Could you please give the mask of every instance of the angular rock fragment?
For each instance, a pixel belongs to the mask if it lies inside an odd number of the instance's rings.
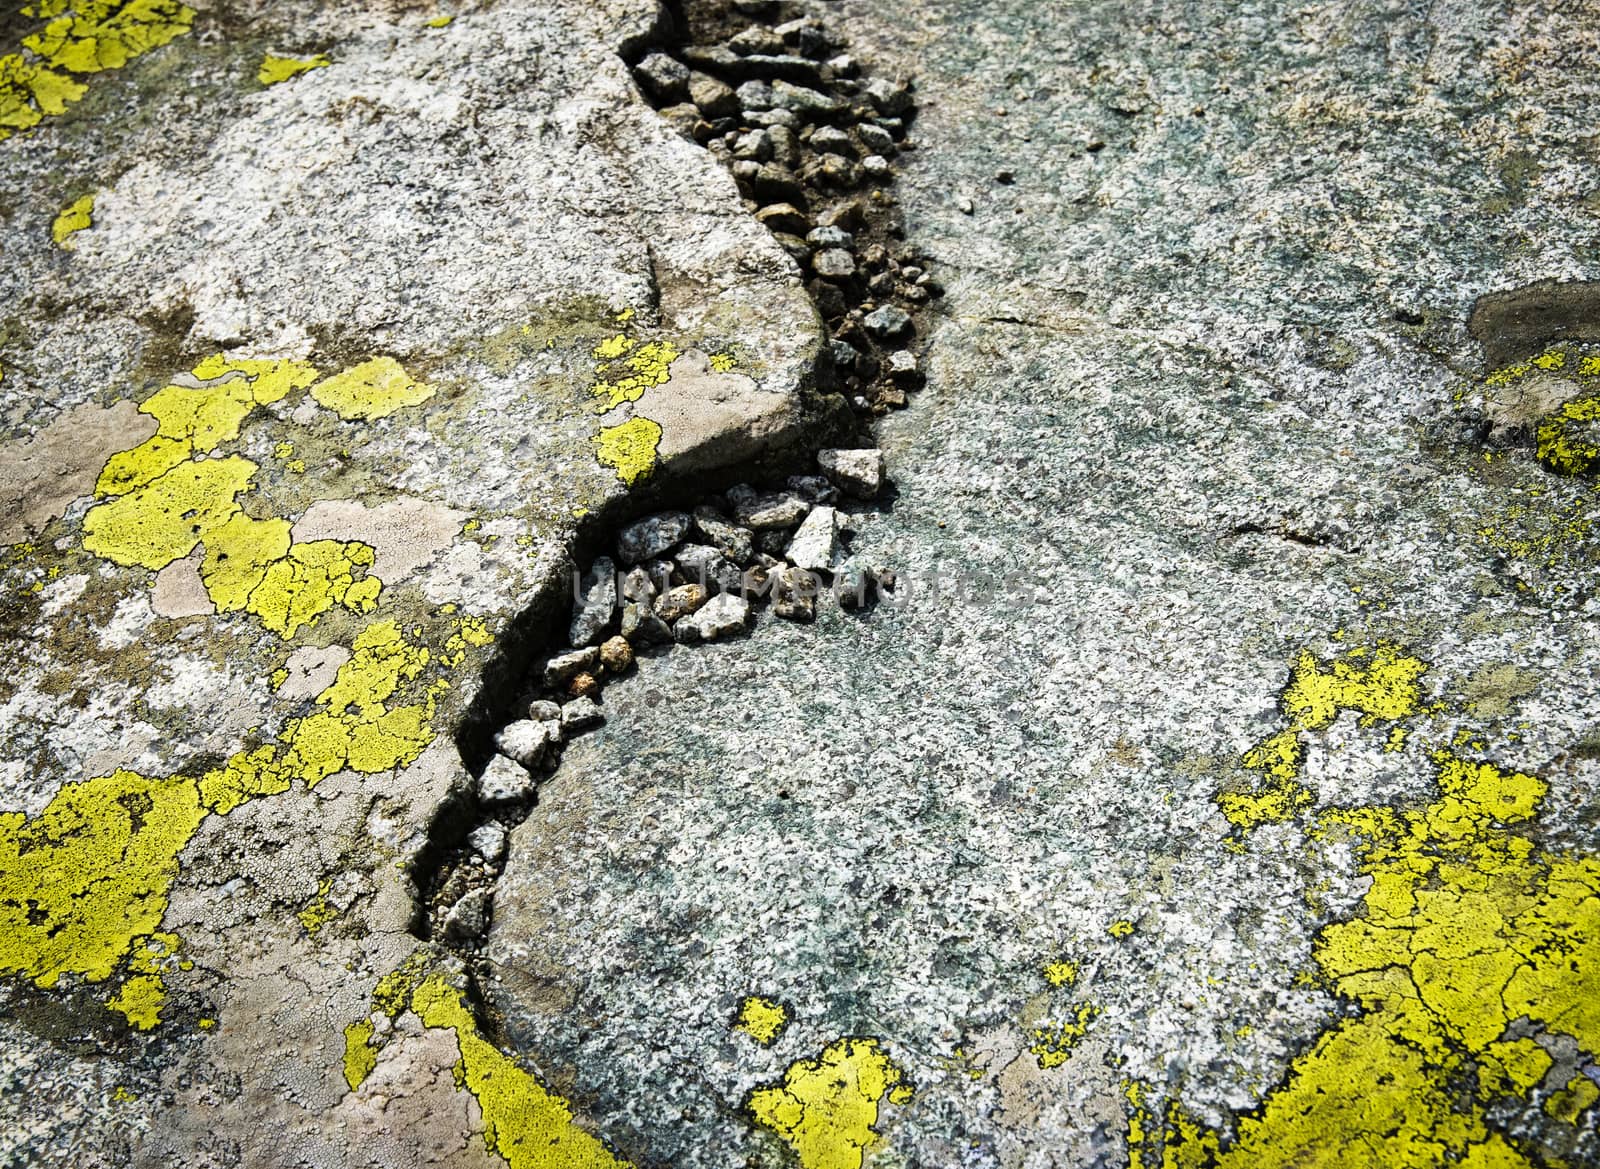
[[[727,498],[739,523],[747,527],[758,529],[785,528],[800,523],[810,506],[802,499],[790,493],[759,492],[747,485],[739,484],[728,491]]]
[[[629,642],[624,636],[613,636],[600,645],[600,661],[610,675],[620,675],[626,673],[634,663],[634,654]]]
[[[884,477],[884,457],[881,448],[860,449],[823,449],[817,455],[818,465],[829,479],[846,493],[863,499],[875,497],[882,489]]]
[[[590,646],[550,658],[546,664],[544,672],[545,684],[553,688],[561,686],[579,673],[593,668],[598,660],[599,652],[597,647]]]
[[[544,722],[559,720],[560,709],[557,703],[547,700],[534,700],[529,705],[526,718],[533,721]]]
[[[456,942],[468,942],[482,937],[487,930],[493,893],[489,888],[477,888],[468,891],[451,907],[445,918],[443,931],[447,939]]]
[[[625,564],[634,565],[667,553],[689,534],[692,521],[687,513],[673,511],[653,514],[626,526],[617,535],[617,550],[619,557]]]
[[[863,84],[862,91],[880,113],[891,116],[906,114],[912,106],[911,94],[905,85],[883,78],[875,78]]]
[[[789,542],[786,554],[789,561],[797,568],[813,571],[825,571],[830,569],[838,552],[838,521],[836,508],[820,505],[812,508]]]
[[[569,628],[569,643],[576,647],[582,647],[599,641],[614,622],[617,598],[615,565],[608,557],[598,557],[587,574],[582,577],[576,590],[579,596]]]
[[[564,704],[561,709],[561,725],[564,733],[570,736],[604,723],[605,717],[599,706],[589,697],[578,697]]]
[[[720,118],[737,116],[740,108],[739,101],[734,91],[726,84],[704,73],[691,73],[688,83],[690,99],[706,118],[714,120]]]
[[[772,610],[775,615],[792,621],[809,622],[815,618],[816,599],[822,591],[822,583],[819,577],[808,570],[794,566],[787,566],[778,573],[773,586],[773,598]]]
[[[741,564],[747,562],[753,553],[751,532],[747,529],[734,524],[716,510],[708,506],[699,506],[694,511],[695,525],[703,537],[729,559]]]
[[[514,761],[526,769],[535,768],[543,761],[550,746],[556,741],[550,723],[528,719],[512,722],[495,735],[494,742],[499,754]]]
[[[744,632],[748,626],[750,611],[748,601],[737,593],[723,593],[712,598],[692,614],[679,621],[674,629],[676,640],[687,643],[715,640]]]
[[[708,590],[697,584],[686,584],[672,587],[656,599],[653,610],[660,619],[669,623],[675,622],[692,613],[705,604],[709,596]]]
[[[624,608],[621,621],[621,635],[634,645],[646,646],[670,642],[672,637],[670,628],[654,611],[651,603],[641,601],[628,603]]]
[[[504,826],[499,821],[489,820],[473,829],[468,835],[467,842],[469,847],[491,866],[498,865],[504,856],[508,835]]]
[[[478,798],[481,804],[493,806],[522,802],[532,797],[535,789],[534,779],[527,769],[504,755],[497,754],[492,757],[478,781]]]
[[[661,106],[686,101],[688,97],[690,72],[685,65],[665,53],[655,52],[645,56],[633,70],[634,76],[649,97]]]
[[[883,305],[866,315],[863,322],[869,333],[881,339],[890,340],[904,338],[912,329],[912,320],[905,311],[893,305]]]

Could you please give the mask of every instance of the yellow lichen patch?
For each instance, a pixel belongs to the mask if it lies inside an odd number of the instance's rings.
[[[23,13],[49,21],[44,27],[21,42],[29,55],[15,54],[0,56],[0,141],[17,131],[33,128],[46,116],[61,115],[69,103],[79,100],[87,89],[67,74],[88,74],[121,67],[134,58],[189,32],[195,13],[175,0],[40,0]]]
[[[651,419],[636,417],[618,425],[605,428],[593,439],[599,463],[614,468],[621,482],[631,487],[650,474],[656,465],[657,449],[663,434],[662,427]]]
[[[1062,960],[1047,964],[1043,971],[1046,980],[1053,988],[1062,988],[1071,987],[1076,981],[1079,970],[1078,963]]]
[[[78,974],[90,981],[104,981],[138,938],[155,933],[166,908],[168,890],[177,873],[177,857],[205,816],[194,781],[184,777],[150,778],[119,770],[111,775],[65,785],[34,820],[15,813],[0,814],[0,972],[25,975],[43,987],[53,986],[64,973]]]
[[[1085,1003],[1078,1006],[1071,1017],[1035,1028],[1029,1050],[1036,1058],[1039,1067],[1047,1070],[1064,1064],[1069,1058],[1072,1050],[1087,1033],[1090,1024],[1099,1013],[1097,1005]]]
[[[434,387],[415,381],[395,358],[383,356],[371,359],[322,381],[312,387],[310,393],[317,402],[348,420],[368,420],[382,418],[402,408],[423,403],[435,393]]]
[[[249,487],[258,465],[236,455],[224,458],[182,463],[150,482],[93,508],[85,515],[83,547],[93,554],[125,566],[139,566],[155,571],[191,553],[207,532],[219,528],[240,511],[235,497]]]
[[[154,975],[177,946],[172,935],[157,933],[181,853],[208,814],[226,814],[248,800],[285,791],[298,779],[309,787],[341,768],[371,774],[412,763],[434,738],[430,721],[444,681],[430,683],[421,702],[398,706],[387,705],[402,685],[414,681],[430,660],[429,650],[408,642],[393,621],[371,626],[355,639],[352,655],[318,698],[319,713],[291,722],[278,742],[241,751],[197,780],[181,775],[156,779],[125,771],[64,786],[36,818],[0,812],[0,974],[21,974],[48,988],[69,972],[94,983],[110,978],[124,957],[133,976]],[[131,1007],[150,1004],[150,986],[140,983],[125,1002]]]
[[[127,979],[118,994],[108,1001],[107,1006],[125,1016],[131,1025],[140,1030],[150,1030],[160,1023],[160,1013],[166,998],[163,980],[158,975],[138,975]]]
[[[319,885],[317,894],[295,915],[309,936],[316,936],[325,925],[337,919],[339,911],[328,902],[328,895],[331,890],[332,882],[330,878],[325,878]]]
[[[712,370],[718,372],[728,372],[734,369],[737,364],[735,357],[731,353],[719,352],[709,354],[709,365]]]
[[[351,1091],[356,1091],[375,1068],[377,1061],[377,1053],[371,1043],[375,1028],[369,1019],[346,1025],[343,1032],[345,1043],[343,1062],[343,1070],[346,1083]]]
[[[447,27],[455,18],[451,15],[443,15],[432,18],[425,23],[426,27],[435,29]]]
[[[158,420],[157,433],[139,446],[110,457],[95,486],[99,495],[120,495],[151,482],[195,454],[209,453],[225,442],[237,440],[242,423],[257,406],[272,404],[314,380],[318,370],[305,363],[269,361],[229,361],[218,354],[195,365],[193,376],[213,383],[202,387],[167,385],[140,404],[140,411]]]
[[[1131,936],[1134,931],[1134,924],[1128,920],[1122,919],[1112,922],[1109,926],[1107,931],[1112,937],[1120,940]]]
[[[735,1029],[745,1032],[763,1046],[770,1046],[786,1027],[789,1021],[789,1012],[783,1004],[773,999],[762,996],[748,996],[741,1001],[734,1025]]]
[[[260,618],[265,627],[288,639],[335,604],[362,614],[375,608],[383,585],[376,576],[364,575],[375,561],[375,548],[358,541],[321,540],[292,544],[284,557],[267,565],[258,583],[251,587],[243,607]]]
[[[781,1085],[753,1090],[745,1105],[756,1122],[776,1133],[796,1154],[803,1169],[860,1169],[865,1154],[882,1139],[875,1127],[883,1099],[904,1104],[912,1093],[901,1069],[884,1053],[876,1039],[846,1037],[829,1044],[816,1059],[800,1059],[788,1067]]]
[[[62,209],[53,220],[51,227],[52,240],[56,245],[68,250],[74,246],[69,242],[71,236],[92,226],[92,216],[95,199],[94,195],[90,194],[81,197]]]
[[[1566,403],[1539,423],[1536,434],[1538,460],[1551,470],[1566,475],[1583,474],[1600,469],[1600,392],[1592,392]]]
[[[269,86],[283,82],[310,70],[326,67],[332,63],[324,53],[304,58],[277,56],[269,53],[264,55],[257,73],[257,81],[264,86]]]
[[[1593,1106],[1600,1097],[1600,1086],[1585,1076],[1579,1075],[1570,1080],[1566,1086],[1552,1095],[1544,1106],[1547,1114],[1568,1125],[1576,1125],[1581,1114]]]
[[[616,370],[605,360],[596,366],[596,380],[590,391],[600,402],[596,412],[604,413],[625,402],[637,401],[649,388],[666,383],[670,378],[670,366],[682,353],[669,341],[648,342],[636,345],[624,335],[619,334],[596,347],[594,354],[597,358],[609,359],[627,355]]]
[[[514,1169],[607,1169],[627,1164],[616,1159],[597,1138],[576,1126],[566,1101],[546,1090],[533,1075],[482,1037],[459,993],[436,974],[423,981],[411,996],[411,1008],[426,1027],[453,1029],[461,1056],[455,1068],[456,1085],[472,1093],[482,1111],[485,1143]]]
[[[68,104],[79,100],[86,91],[86,87],[62,73],[26,59],[20,54],[0,55],[0,142],[9,137],[12,133],[32,128],[46,117],[64,113]]]
[[[1289,820],[1312,807],[1314,796],[1299,780],[1306,750],[1302,734],[1328,728],[1342,711],[1357,712],[1362,726],[1410,717],[1420,712],[1420,679],[1428,665],[1388,641],[1373,647],[1357,646],[1325,668],[1309,649],[1298,654],[1280,701],[1286,725],[1247,751],[1241,761],[1246,768],[1265,776],[1265,783],[1253,792],[1223,792],[1217,796],[1221,812],[1236,829],[1247,832],[1261,825]]]
[[[1224,1150],[1220,1132],[1186,1142],[1169,1124],[1162,1165],[1181,1166],[1184,1148],[1210,1150],[1218,1167],[1270,1164],[1420,1168],[1446,1163],[1521,1166],[1536,1152],[1490,1129],[1487,1110],[1500,1099],[1525,1096],[1551,1067],[1550,1056],[1533,1040],[1510,1032],[1530,1025],[1550,1037],[1569,1037],[1591,1063],[1600,1051],[1600,860],[1543,850],[1516,830],[1537,814],[1547,786],[1538,778],[1443,750],[1433,754],[1438,798],[1418,811],[1399,811],[1381,806],[1328,811],[1320,819],[1323,832],[1344,831],[1357,837],[1363,873],[1371,880],[1358,917],[1326,926],[1315,940],[1313,960],[1335,993],[1361,1010],[1328,1029],[1254,1113],[1242,1118]]]
[[[385,704],[403,682],[413,680],[430,661],[428,649],[407,643],[396,623],[387,620],[369,627],[353,642],[351,658],[340,667],[333,683],[317,697],[320,712],[292,721],[284,734],[286,766],[312,787],[332,773],[347,768],[369,774],[412,763],[433,739],[432,720],[438,687],[430,688],[422,702],[391,707]]]

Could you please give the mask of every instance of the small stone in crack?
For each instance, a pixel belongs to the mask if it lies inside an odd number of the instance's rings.
[[[679,620],[673,632],[678,641],[688,643],[715,640],[742,632],[747,629],[750,615],[749,603],[744,597],[735,593],[726,592],[713,597],[691,615]]]
[[[856,154],[855,146],[846,132],[834,126],[821,126],[811,136],[809,144],[813,150],[820,154],[832,153],[853,158]]]
[[[732,144],[732,154],[735,159],[759,162],[765,162],[773,157],[773,147],[770,134],[767,130],[757,129],[739,135]]]
[[[656,582],[644,567],[635,567],[624,576],[621,585],[621,596],[626,601],[652,601],[659,591]]]
[[[443,931],[446,938],[453,941],[463,942],[483,937],[488,925],[492,896],[492,891],[484,887],[467,891],[449,910],[444,921]]]
[[[736,97],[740,105],[746,112],[771,110],[775,105],[775,97],[771,86],[762,81],[752,80],[741,83],[736,92]]]
[[[632,647],[627,639],[621,636],[613,636],[600,645],[600,659],[607,672],[612,675],[623,675],[634,665],[634,656]]]
[[[748,562],[753,553],[751,531],[734,524],[713,508],[705,505],[695,508],[694,517],[696,526],[703,537],[730,559],[741,564]]]
[[[895,143],[888,131],[873,123],[867,122],[856,126],[856,134],[867,153],[879,155],[888,158],[895,154]]]
[[[674,561],[679,571],[689,582],[704,584],[711,580],[719,565],[727,562],[721,550],[711,545],[701,544],[685,544],[675,554]]]
[[[634,69],[634,75],[644,90],[657,104],[668,105],[685,101],[688,97],[690,72],[685,65],[665,53],[655,52],[644,57]]]
[[[663,107],[658,112],[681,136],[692,141],[695,140],[697,127],[702,123],[700,112],[692,103],[683,102]]]
[[[558,721],[560,716],[560,706],[553,701],[540,699],[530,702],[527,712],[527,718],[532,721],[541,722]]]
[[[665,554],[687,536],[691,526],[689,514],[682,512],[663,512],[645,517],[623,528],[617,536],[617,552],[624,563],[631,565]]]
[[[594,674],[585,672],[575,676],[567,683],[566,692],[570,697],[588,697],[593,698],[599,694],[600,688],[598,680]]]
[[[598,660],[598,648],[590,646],[550,658],[545,667],[544,678],[546,685],[553,688],[558,687],[579,673],[591,669]]]
[[[854,275],[856,268],[853,256],[842,248],[828,248],[817,253],[812,259],[812,266],[817,275],[834,280],[848,279]]]
[[[829,570],[838,552],[838,519],[836,509],[829,506],[816,506],[811,510],[787,546],[787,558],[795,567],[813,571]]]
[[[912,388],[920,387],[925,380],[915,356],[907,350],[900,350],[889,354],[887,361],[887,373],[898,384]]]
[[[822,475],[794,475],[787,479],[786,486],[792,492],[801,496],[813,504],[831,504],[836,500],[838,493],[833,484]]]
[[[786,203],[802,208],[807,202],[803,185],[789,169],[775,163],[761,164],[752,184],[757,200],[765,204]]]
[[[691,614],[708,602],[708,590],[697,584],[683,584],[668,590],[655,600],[654,608],[656,615],[663,620],[671,623]]]
[[[824,449],[817,453],[818,465],[832,482],[847,493],[862,498],[872,498],[881,491],[884,477],[884,457],[881,449],[870,448],[866,449]]]
[[[852,234],[836,226],[822,226],[811,230],[806,236],[806,242],[816,247],[835,249],[853,249],[855,242]]]
[[[886,78],[876,78],[865,82],[862,91],[880,113],[891,116],[897,116],[908,112],[912,104],[911,96],[907,87]]]
[[[844,107],[844,102],[809,88],[796,85],[780,79],[772,82],[773,105],[803,115],[828,116],[840,112]]]
[[[564,733],[570,736],[604,723],[605,717],[599,706],[589,697],[578,697],[564,704],[561,709],[561,725]]]
[[[728,490],[727,497],[736,519],[744,526],[757,529],[785,528],[801,522],[810,506],[802,499],[790,493],[777,493],[759,492],[745,484],[738,484]]]
[[[882,180],[892,176],[892,167],[886,158],[877,154],[872,154],[864,158],[860,164],[865,174],[874,179]]]
[[[902,338],[910,332],[912,325],[910,316],[895,305],[884,305],[867,314],[863,322],[870,334],[881,339],[891,340]]]
[[[760,25],[751,25],[742,30],[727,41],[728,46],[741,55],[771,55],[783,53],[784,48],[783,37],[771,29]]]
[[[726,117],[735,117],[740,111],[740,102],[732,88],[707,74],[695,72],[690,75],[688,82],[689,95],[694,104],[706,118],[713,120]]]
[[[507,838],[507,830],[499,821],[489,820],[475,828],[468,834],[467,843],[485,862],[492,866],[498,865],[504,856]]]
[[[835,567],[832,591],[839,605],[846,609],[858,609],[865,605],[872,575],[862,562],[853,557],[847,559]]]
[[[494,742],[499,754],[514,761],[525,769],[536,768],[544,759],[547,751],[556,740],[556,733],[552,733],[552,724],[529,719],[512,722],[495,735]]]
[[[791,204],[785,203],[777,203],[761,208],[756,214],[757,220],[773,231],[801,235],[809,229],[809,221],[805,215]]]
[[[672,640],[671,630],[661,618],[657,616],[650,602],[632,602],[624,607],[621,622],[622,636],[634,645],[645,646],[668,643]]]
[[[775,615],[793,621],[808,622],[814,619],[816,599],[823,587],[820,578],[810,571],[796,566],[785,566],[779,574],[773,589],[774,602],[771,609]]]
[[[603,556],[596,559],[588,573],[581,578],[578,591],[582,599],[575,603],[575,611],[569,626],[569,643],[575,647],[582,647],[599,641],[611,626],[616,606],[616,570],[612,560]]]
[[[482,804],[494,806],[522,802],[532,797],[535,788],[534,779],[527,769],[504,755],[496,754],[491,759],[478,781],[478,798]]]

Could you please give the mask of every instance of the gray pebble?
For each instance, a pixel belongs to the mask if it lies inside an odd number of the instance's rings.
[[[527,769],[503,755],[498,754],[492,757],[478,781],[478,798],[484,805],[499,805],[521,802],[531,798],[535,789],[534,779]]]
[[[623,528],[617,536],[617,550],[620,558],[625,564],[632,565],[667,553],[687,536],[691,526],[689,514],[682,512],[664,512],[648,516]]]
[[[901,309],[893,305],[883,305],[867,315],[862,322],[870,334],[881,339],[897,339],[903,337],[911,331],[912,323],[911,318]]]

